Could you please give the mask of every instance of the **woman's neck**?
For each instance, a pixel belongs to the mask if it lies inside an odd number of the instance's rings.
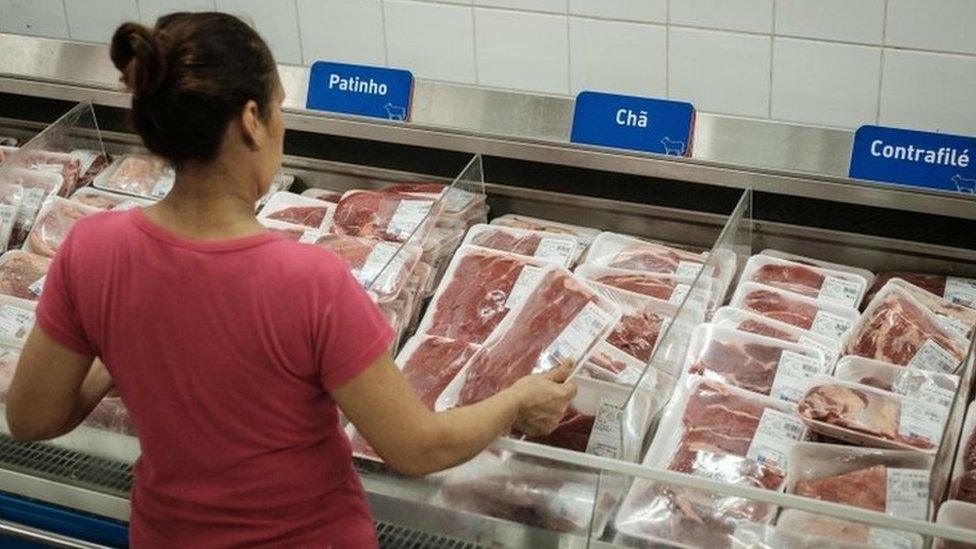
[[[248,182],[249,177],[239,168],[214,163],[206,166],[187,165],[179,166],[173,188],[164,200],[146,209],[147,216],[164,228],[186,238],[202,240],[215,240],[235,238],[253,235],[265,230],[255,219],[255,191]]]

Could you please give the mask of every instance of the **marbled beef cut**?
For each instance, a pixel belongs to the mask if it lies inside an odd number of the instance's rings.
[[[622,249],[607,263],[607,267],[645,272],[668,274],[681,274],[681,264],[686,263],[700,267],[706,262],[702,254],[655,243],[648,242]]]
[[[567,411],[555,430],[549,435],[525,439],[532,442],[581,452],[585,453],[595,420],[595,416],[581,413],[571,406]]]
[[[715,376],[727,383],[748,390],[766,395],[770,394],[783,350],[777,346],[751,342],[731,341],[722,341],[714,338],[707,341],[704,348],[689,369],[690,373],[707,376]]]
[[[621,274],[604,275],[597,278],[597,282],[621,289],[667,301],[671,300],[673,294],[680,284],[671,279],[658,277],[651,274],[639,273]]]
[[[67,236],[74,223],[92,213],[86,208],[77,206],[71,202],[60,199],[55,199],[51,206],[42,217],[36,221],[30,233],[28,240],[31,252],[50,257],[54,256]]]
[[[334,230],[340,234],[386,240],[396,242],[404,242],[418,231],[429,225],[430,216],[424,215],[435,205],[432,199],[423,199],[407,195],[365,191],[352,191],[344,195],[337,206],[334,217]]]
[[[748,293],[745,297],[743,305],[748,309],[770,318],[808,330],[812,327],[819,309],[814,304],[792,299],[780,293],[761,289],[757,289]]]
[[[266,215],[267,218],[296,224],[318,229],[322,224],[329,210],[328,206],[294,206],[281,209]]]
[[[876,465],[871,467],[857,470],[838,475],[798,482],[794,491],[799,495],[832,502],[844,504],[885,513],[886,507],[887,477],[886,473],[887,469],[882,465]]]
[[[425,406],[433,410],[435,401],[444,389],[473,355],[478,347],[467,342],[432,336],[416,336],[422,338],[401,367],[406,378]]]
[[[640,360],[645,363],[649,361],[665,322],[665,317],[649,309],[646,309],[623,315],[606,340],[610,344],[631,356]]]
[[[505,251],[521,255],[534,256],[542,240],[542,236],[538,234],[517,234],[501,229],[488,227],[474,236],[469,243],[474,245],[497,250]]]

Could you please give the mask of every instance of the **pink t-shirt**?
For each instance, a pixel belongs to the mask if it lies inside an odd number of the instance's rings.
[[[189,241],[152,224],[141,209],[93,215],[76,223],[49,269],[36,317],[44,332],[70,350],[103,358],[129,411],[143,451],[135,466],[130,537],[134,547],[177,546],[219,547],[237,545],[368,547],[376,545],[372,520],[330,392],[358,375],[387,350],[394,336],[390,327],[342,261],[324,249],[282,240],[270,233],[219,242]]]

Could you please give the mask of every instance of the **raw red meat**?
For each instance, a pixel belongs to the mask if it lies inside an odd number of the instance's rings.
[[[669,468],[672,470],[689,474],[699,474],[703,471],[719,473],[726,482],[738,484],[750,484],[756,487],[774,490],[778,489],[785,479],[785,471],[771,464],[763,464],[749,458],[727,453],[696,449],[693,445],[684,444],[679,448]],[[715,476],[709,473],[709,477]]]
[[[449,280],[442,281],[443,290],[431,305],[432,322],[425,331],[429,334],[481,344],[509,312],[506,302],[522,271],[526,266],[535,265],[531,261],[514,256],[483,250],[470,250],[458,261]]]
[[[868,375],[862,378],[857,382],[861,384],[875,387],[881,389],[885,391],[892,391],[892,384],[880,378],[873,376]]]
[[[415,208],[414,212],[421,212],[433,206],[434,201],[401,195],[366,191],[349,192],[340,200],[335,213],[335,230],[341,234],[382,239],[397,242],[404,242],[431,219],[432,215],[425,216],[402,214],[406,209]],[[402,211],[398,219],[397,211]]]
[[[606,339],[608,343],[645,363],[649,361],[661,331],[664,326],[665,318],[659,314],[648,309],[623,316]]]
[[[54,256],[67,236],[74,223],[90,214],[88,210],[75,206],[70,202],[57,199],[43,217],[36,222],[29,236],[30,250],[35,253],[50,257]]]
[[[608,354],[600,351],[593,353],[589,358],[589,362],[601,368],[617,374],[621,373],[627,368],[627,364],[622,361],[616,360]]]
[[[26,252],[18,251],[13,251],[5,254],[7,258],[0,266],[0,294],[9,295],[31,300],[37,300],[39,295],[30,290],[30,286],[46,275],[50,262],[49,258]]]
[[[976,504],[976,470],[972,470],[959,477],[955,482],[955,489],[954,498],[958,500],[974,504]]]
[[[879,360],[898,365],[909,365],[922,347],[929,339],[955,360],[957,367],[965,356],[966,350],[956,339],[954,335],[938,324],[928,316],[927,311],[917,305],[900,292],[892,291],[886,293],[880,305],[870,307],[871,315],[866,314],[855,329],[846,347],[846,353]]]
[[[337,204],[341,199],[344,193],[327,189],[315,188],[311,188],[303,192],[301,196],[306,196],[312,198]]]
[[[798,482],[795,488],[796,494],[803,496],[882,512],[886,511],[887,477],[887,468],[881,464],[867,468],[861,469],[838,475]]]
[[[944,275],[891,271],[878,273],[874,283],[865,296],[864,303],[868,303],[892,278],[900,278],[935,295],[942,297],[945,293],[947,277]]]
[[[704,264],[705,260],[701,254],[659,244],[649,242],[644,244],[627,247],[616,254],[606,266],[615,268],[657,273],[672,274],[679,272],[679,268],[682,262],[700,266]]]
[[[128,412],[124,405],[118,397],[107,397],[100,402],[84,421],[86,426],[131,436],[135,435]]]
[[[976,431],[969,434],[969,439],[965,448],[963,465],[964,463],[964,470],[969,471],[976,471]]]
[[[447,188],[446,185],[438,183],[405,183],[392,183],[382,188],[379,192],[395,194],[422,194],[439,195]]]
[[[491,228],[487,228],[477,234],[471,239],[470,244],[487,248],[494,249],[527,256],[533,256],[538,248],[543,236],[533,234],[517,235],[502,229]]]
[[[753,274],[752,281],[764,284],[814,298],[818,297],[825,279],[823,275],[813,269],[800,265],[787,265],[770,263],[762,266]]]
[[[11,245],[19,245],[25,240],[39,210],[44,200],[60,191],[63,187],[62,178],[59,174],[16,168],[0,170],[0,186],[4,187],[17,185],[23,188],[22,203],[16,218],[10,240]]]
[[[762,416],[765,407],[762,402],[733,394],[721,384],[705,381],[698,384],[696,392],[689,397],[682,420],[686,432],[679,446],[679,453],[682,447],[692,451],[705,450],[745,456]]]
[[[525,301],[511,325],[498,339],[478,352],[470,363],[466,378],[458,399],[458,405],[473,404],[491,396],[508,387],[521,378],[539,369],[548,370],[555,366],[543,354],[584,308],[587,304],[597,302],[596,295],[577,281],[567,270],[555,269],[546,272],[533,293]],[[594,342],[585,343],[587,348]]]
[[[940,318],[940,323],[949,327],[963,336],[968,340],[972,338],[976,327],[976,311],[965,306],[950,302],[946,299],[908,283],[904,283],[899,279],[892,283],[903,289],[924,306]]]
[[[689,370],[693,374],[718,377],[725,382],[751,391],[767,395],[771,392],[783,348],[775,346],[749,342],[721,341],[717,339],[710,339]]]
[[[426,406],[433,411],[436,399],[477,350],[477,346],[461,341],[438,337],[426,336],[421,341],[402,366],[402,370],[411,386]]]
[[[161,158],[151,155],[133,154],[121,159],[119,165],[106,180],[104,187],[129,193],[147,196],[151,196],[154,188],[167,166],[166,162]]]
[[[348,264],[353,274],[363,286],[375,292],[382,301],[386,301],[397,296],[405,286],[415,265],[419,260],[420,253],[418,248],[409,244],[403,245],[364,238],[360,238],[331,234],[320,236],[315,244],[333,252]]]
[[[901,401],[893,395],[882,394],[837,384],[823,384],[811,388],[799,404],[799,413],[806,418],[835,425],[872,436],[906,444],[923,449],[929,449],[935,446],[928,440],[903,436],[899,431],[901,412]]]
[[[329,210],[327,206],[296,206],[282,209],[266,215],[267,218],[301,225],[313,228],[319,228],[322,224]]]
[[[780,293],[762,289],[756,289],[747,294],[743,303],[745,308],[756,312],[764,316],[808,330],[812,327],[819,309],[814,304],[792,299]]]
[[[796,342],[800,339],[793,334],[770,324],[754,319],[745,319],[736,326],[737,330],[760,335],[790,342]]]
[[[16,161],[25,168],[60,174],[63,178],[63,191],[67,193],[74,189],[80,176],[81,162],[77,157],[66,153],[38,150],[22,149]]]
[[[680,284],[673,280],[654,276],[650,274],[635,273],[624,275],[605,275],[596,279],[595,281],[611,286],[647,296],[667,301],[671,299],[675,289]]]
[[[547,436],[529,438],[525,440],[542,444],[585,453],[595,420],[595,416],[583,414],[571,407],[567,411],[557,428]]]

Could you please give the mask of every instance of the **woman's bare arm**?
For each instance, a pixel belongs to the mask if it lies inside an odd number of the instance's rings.
[[[93,357],[79,354],[61,345],[44,333],[40,327],[35,325],[24,347],[7,396],[6,415],[11,434],[15,438],[23,440],[44,440],[63,435],[77,427],[112,388],[112,380],[104,365]]]
[[[508,432],[514,425],[522,432],[531,435],[548,433],[557,426],[576,391],[574,383],[563,383],[570,369],[562,369],[538,376],[530,376],[492,397],[476,404],[440,413],[433,413],[423,405],[388,354],[382,357],[363,373],[332,393],[339,406],[377,453],[394,469],[404,474],[418,476],[445,469],[471,459],[498,437]]]

